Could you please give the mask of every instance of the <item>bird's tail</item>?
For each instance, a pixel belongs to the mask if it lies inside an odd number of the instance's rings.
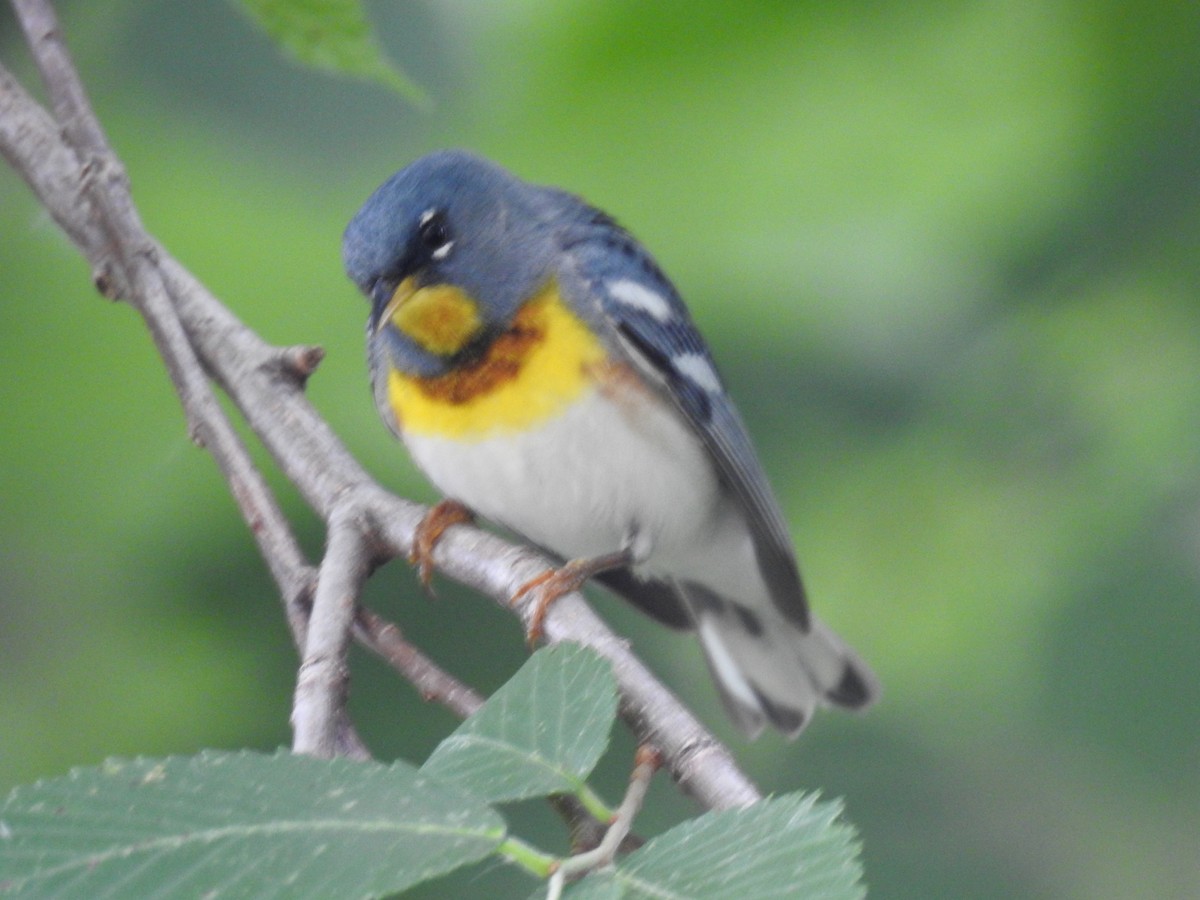
[[[737,603],[718,598],[703,588],[688,584],[684,590],[708,664],[728,712],[740,729],[754,738],[767,723],[792,738],[801,732],[818,706],[836,706],[853,710],[865,709],[878,697],[878,682],[868,666],[828,627],[814,619],[806,632],[772,611],[769,619],[764,619],[761,610],[751,611]]]

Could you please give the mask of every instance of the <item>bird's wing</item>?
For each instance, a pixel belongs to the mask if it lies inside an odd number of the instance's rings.
[[[807,604],[796,566],[791,537],[740,416],[730,400],[707,347],[673,285],[640,243],[608,216],[571,196],[555,192],[554,197],[563,207],[556,229],[564,263],[559,275],[560,287],[593,316],[593,325],[604,328],[644,374],[670,398],[709,449],[724,484],[742,508],[752,536],[760,569],[773,601],[786,618],[806,631],[810,623]]]

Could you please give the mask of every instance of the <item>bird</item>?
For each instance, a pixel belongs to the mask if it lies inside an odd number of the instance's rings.
[[[555,597],[593,578],[667,627],[695,632],[729,718],[751,739],[769,725],[789,738],[801,733],[818,707],[868,708],[880,693],[876,676],[852,649],[810,611],[787,524],[740,416],[683,299],[646,248],[612,217],[566,190],[526,182],[493,161],[455,148],[423,155],[387,179],[357,211],[343,233],[345,272],[369,301],[367,352],[373,395],[382,418],[444,500],[418,530],[426,552],[447,525],[478,515],[545,551],[562,565],[521,589],[544,590],[538,620]]]

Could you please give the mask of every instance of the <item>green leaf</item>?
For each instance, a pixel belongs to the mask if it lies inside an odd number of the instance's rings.
[[[286,52],[304,64],[358,78],[378,82],[396,91],[414,103],[425,104],[428,97],[385,54],[378,43],[359,0],[238,0],[239,4]]]
[[[854,828],[839,820],[841,803],[817,803],[814,795],[791,794],[763,801],[745,809],[712,812],[677,826],[620,860],[616,867],[585,878],[564,893],[573,900],[614,900],[618,898],[737,898],[741,900],[800,897],[810,900],[849,900],[865,896]]]
[[[540,649],[489,701],[437,747],[420,771],[461,788],[489,802],[501,802],[558,793],[584,791],[584,781],[604,751],[616,712],[616,687],[609,663],[588,649],[571,643]]]
[[[504,839],[504,823],[497,814],[476,800],[422,776],[406,764],[385,765],[295,756],[205,752],[196,757],[115,761],[14,791],[0,810],[0,895],[68,898],[279,897],[296,898],[355,897],[388,895],[486,856]]]

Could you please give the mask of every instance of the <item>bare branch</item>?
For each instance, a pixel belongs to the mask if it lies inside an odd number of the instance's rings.
[[[348,698],[349,667],[347,657],[352,623],[355,615],[356,600],[369,571],[369,561],[361,530],[349,512],[337,515],[330,524],[328,546],[321,566],[296,686],[292,718],[294,732],[293,751],[331,759],[336,753],[337,720]]]
[[[360,607],[355,619],[355,637],[364,646],[381,657],[415,686],[424,699],[439,702],[461,718],[465,718],[474,713],[484,703],[484,698],[446,672],[414,646],[405,641],[399,628],[368,609]]]
[[[52,101],[55,117],[68,136],[69,143],[77,150],[87,154],[108,152],[107,141],[90,105],[62,37],[60,26],[52,5],[44,0],[13,0],[13,6]]]
[[[107,295],[127,297],[142,313],[183,404],[193,436],[214,455],[282,593],[297,646],[306,644],[308,612],[316,581],[280,509],[215,398],[208,380],[213,379],[230,397],[284,473],[326,523],[342,510],[353,510],[375,563],[394,556],[407,556],[425,508],[386,493],[370,479],[303,395],[303,383],[320,356],[314,349],[271,348],[241,322],[145,232],[130,199],[122,168],[109,150],[64,49],[52,10],[43,0],[14,0],[49,88],[61,129],[0,67],[0,150],[91,263],[97,283]],[[591,646],[611,661],[622,693],[621,712],[641,739],[660,748],[666,766],[685,789],[708,807],[742,806],[759,797],[728,753],[596,617],[576,593],[557,602],[545,620],[545,633],[551,641],[570,640]],[[547,569],[551,561],[475,528],[460,526],[446,532],[433,551],[433,561],[443,573],[483,592],[505,606],[517,588]],[[424,660],[425,681],[417,681],[420,691],[467,712],[479,698]],[[355,621],[355,636],[395,664],[399,637],[373,616],[360,612]],[[363,753],[343,714],[339,714],[340,747]]]
[[[82,194],[80,182],[80,164],[74,152],[64,143],[52,118],[24,90],[4,68],[0,66],[0,152],[9,164],[27,183],[57,224],[80,249],[98,247],[103,243],[103,236],[95,220],[90,201]]]

